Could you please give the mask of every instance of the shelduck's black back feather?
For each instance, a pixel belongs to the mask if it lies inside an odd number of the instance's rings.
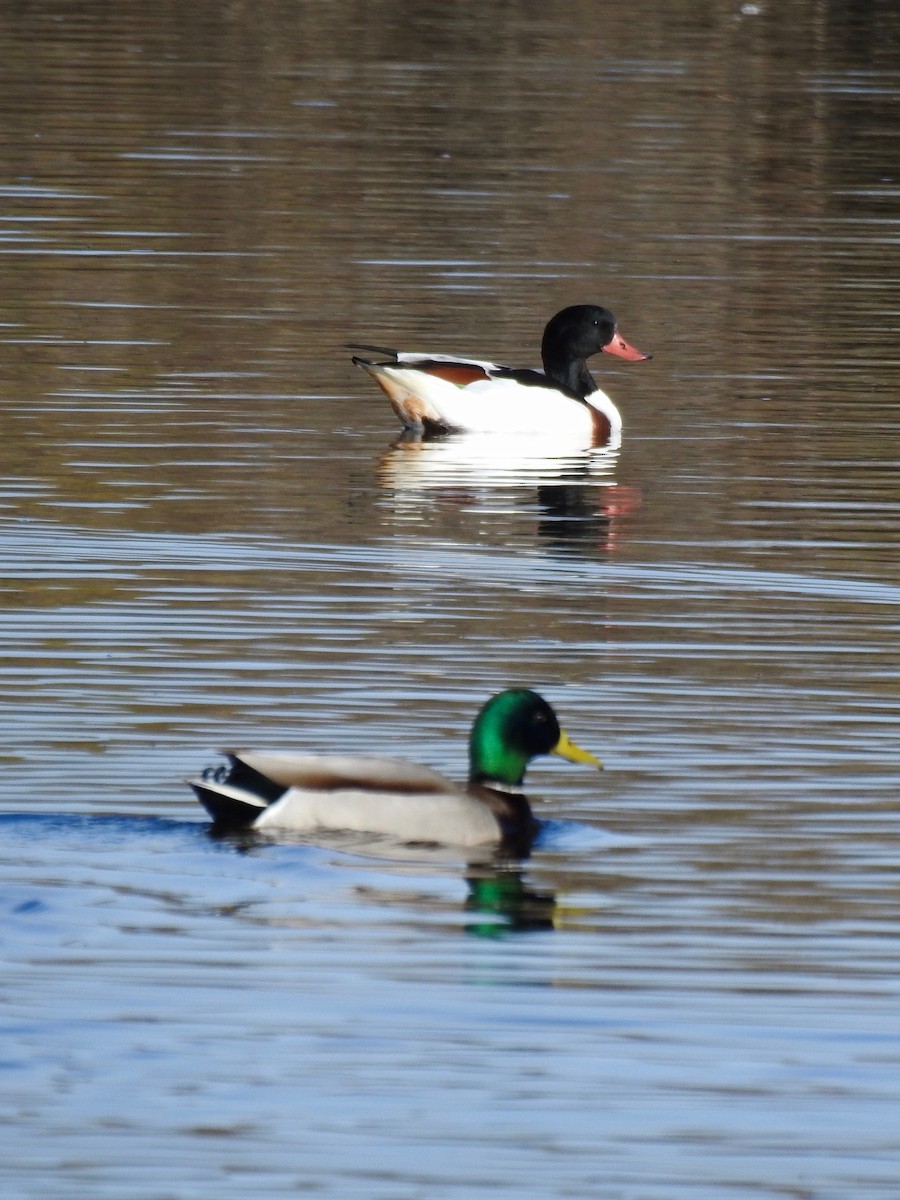
[[[345,348],[353,350],[361,350],[390,358],[397,362],[400,351],[393,349],[367,344],[346,343]]]

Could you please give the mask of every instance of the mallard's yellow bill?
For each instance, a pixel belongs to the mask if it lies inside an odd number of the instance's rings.
[[[597,769],[602,769],[602,763],[591,753],[582,749],[573,742],[564,731],[561,731],[559,739],[551,752],[569,761],[596,766]]]

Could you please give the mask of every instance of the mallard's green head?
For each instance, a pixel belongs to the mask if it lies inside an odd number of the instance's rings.
[[[476,718],[470,736],[470,781],[486,783],[494,782],[510,787],[517,787],[522,783],[528,763],[537,755],[555,753],[571,761],[590,764],[600,768],[601,764],[593,755],[577,747],[560,728],[556,715],[548,703],[535,692],[525,689],[509,689],[492,697],[483,707]]]

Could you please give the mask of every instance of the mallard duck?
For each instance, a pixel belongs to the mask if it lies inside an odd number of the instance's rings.
[[[455,431],[481,433],[550,433],[580,438],[597,447],[619,439],[622,425],[621,416],[610,398],[596,385],[587,368],[586,359],[600,351],[633,362],[652,357],[630,346],[619,333],[615,318],[607,309],[593,305],[573,305],[558,312],[545,327],[541,348],[543,371],[499,366],[490,362],[438,354],[412,353],[365,345],[351,347],[384,356],[385,362],[354,356],[352,361],[369,373],[383,390],[404,427],[420,433]]]
[[[596,757],[575,745],[564,733],[551,706],[533,690],[509,688],[488,700],[476,717],[469,737],[469,780],[465,788],[426,767],[402,759],[379,756],[309,755],[279,752],[225,751],[228,763],[186,780],[220,828],[302,832],[349,831],[391,836],[401,841],[471,846],[502,843],[512,846],[528,845],[538,826],[522,788],[526,767],[534,756],[553,753],[571,761],[601,767]]]

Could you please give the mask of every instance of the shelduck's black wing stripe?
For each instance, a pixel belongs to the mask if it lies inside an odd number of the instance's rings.
[[[544,388],[584,403],[584,397],[577,392],[550,378],[542,372],[531,369],[498,367],[491,374],[491,378],[511,380],[524,386]]]

